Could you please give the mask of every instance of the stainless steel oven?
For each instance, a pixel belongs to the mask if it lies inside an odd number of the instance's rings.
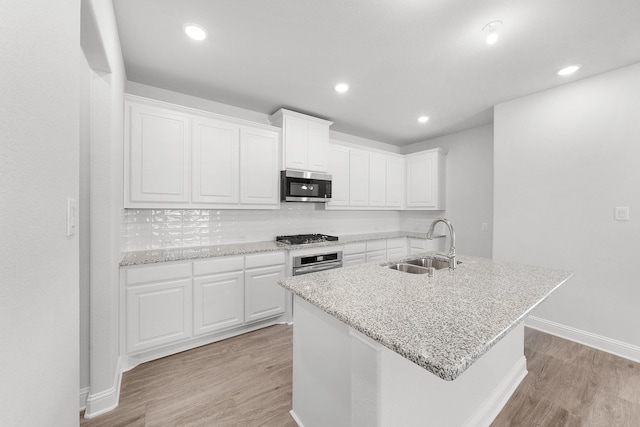
[[[342,251],[337,251],[333,252],[325,253],[314,255],[305,255],[293,257],[292,270],[292,276],[307,274],[315,272],[333,269],[342,267]]]

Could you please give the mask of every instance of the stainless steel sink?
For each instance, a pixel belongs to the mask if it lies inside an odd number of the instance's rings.
[[[429,274],[430,268],[437,270],[448,268],[449,264],[448,260],[438,259],[426,257],[423,257],[405,261],[401,263],[392,264],[385,267],[395,270],[412,274]],[[461,262],[457,261],[455,265],[459,265]]]
[[[432,267],[437,270],[443,269],[449,267],[449,261],[447,260],[437,259],[425,257],[415,259],[406,261],[404,263],[421,267],[428,268]],[[461,263],[457,260],[456,265],[458,265]]]
[[[399,263],[397,264],[391,264],[388,268],[408,273],[415,274],[428,274],[429,272],[428,268],[423,267],[415,265],[404,263]]]

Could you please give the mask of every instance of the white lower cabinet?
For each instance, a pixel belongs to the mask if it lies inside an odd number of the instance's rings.
[[[418,253],[432,251],[443,251],[445,238],[436,238],[431,240],[427,239],[413,238],[409,238],[409,254],[413,254]]]
[[[384,262],[385,260],[403,256],[407,254],[407,241],[405,237],[395,238],[376,240],[365,242],[357,242],[345,244],[343,252],[343,265],[345,266],[361,264],[367,262]]]
[[[245,305],[245,322],[251,322],[284,313],[285,309],[285,292],[283,288],[277,285],[277,281],[285,277],[285,265],[280,265],[247,270],[245,273],[245,288],[246,292]]]
[[[226,257],[218,260],[194,262],[193,299],[194,336],[218,331],[242,324],[244,320],[244,256]]]
[[[386,252],[386,258],[389,259],[398,258],[407,255],[407,240],[405,237],[399,238],[387,239],[386,243],[387,245]]]
[[[285,290],[276,283],[285,276],[285,251],[258,254],[218,257],[191,262],[187,261],[127,267],[121,268],[121,300],[124,305],[123,316],[121,320],[122,341],[125,370],[144,362],[272,324],[285,312]]]
[[[127,350],[131,353],[171,343],[191,337],[191,279],[185,279],[177,280],[132,287],[126,290],[127,312]]]
[[[374,240],[366,242],[366,250],[367,248],[366,257],[367,262],[377,261],[381,261],[381,262],[386,260],[386,240]]]
[[[285,256],[284,252],[277,252],[275,253],[255,254],[246,256],[245,267],[245,314],[244,318],[245,322],[251,322],[285,313],[285,292],[283,288],[276,283],[285,276]]]

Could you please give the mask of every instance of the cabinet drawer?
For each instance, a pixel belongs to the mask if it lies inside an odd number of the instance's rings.
[[[355,243],[349,243],[344,245],[343,254],[344,255],[348,255],[353,254],[362,253],[366,252],[366,243],[364,242],[357,242]]]
[[[374,251],[386,250],[387,246],[386,245],[386,240],[374,240],[366,243],[366,246],[367,252]]]
[[[392,249],[404,249],[406,246],[406,238],[402,237],[404,238],[396,238],[388,239],[387,242],[387,250]]]
[[[367,252],[366,256],[366,260],[367,262],[380,261],[385,261],[386,259],[386,250],[380,250],[382,251],[377,251]]]
[[[203,261],[197,261],[193,263],[193,273],[195,276],[221,273],[225,272],[243,270],[244,266],[244,256],[235,256],[233,257],[221,257],[221,258]]]
[[[362,264],[366,262],[366,257],[365,253],[359,253],[355,254],[343,255],[343,266],[348,266]]]
[[[191,263],[180,263],[176,264],[167,264],[150,266],[130,267],[125,270],[125,282],[127,286],[137,285],[154,282],[163,282],[178,279],[187,278],[191,278]]]
[[[249,269],[251,268],[255,268],[274,265],[285,264],[285,252],[269,252],[265,253],[251,255],[247,255],[245,259],[245,268]]]

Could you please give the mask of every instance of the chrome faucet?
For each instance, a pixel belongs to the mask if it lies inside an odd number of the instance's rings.
[[[450,238],[450,247],[448,256],[449,260],[449,269],[454,270],[456,269],[457,262],[456,261],[455,238],[455,233],[453,225],[450,221],[445,218],[436,218],[431,224],[429,229],[427,233],[427,239],[432,240],[435,226],[440,222],[446,224],[449,230]]]

